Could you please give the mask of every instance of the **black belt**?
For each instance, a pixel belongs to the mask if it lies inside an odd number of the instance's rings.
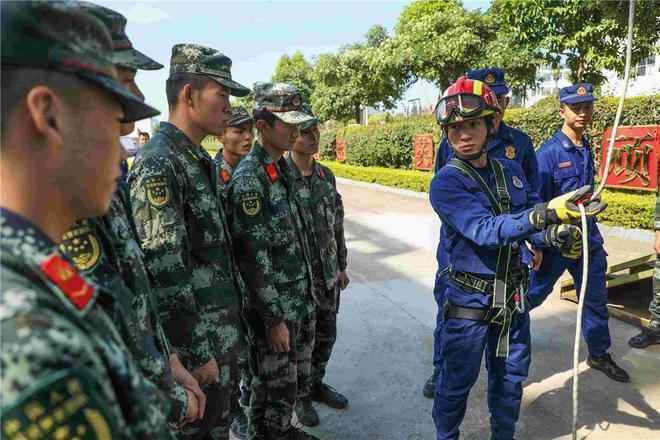
[[[494,294],[494,279],[486,279],[472,274],[468,272],[458,271],[451,269],[449,271],[449,278],[460,286],[485,294]],[[528,268],[522,268],[509,271],[508,287],[515,288],[527,282],[528,278]]]

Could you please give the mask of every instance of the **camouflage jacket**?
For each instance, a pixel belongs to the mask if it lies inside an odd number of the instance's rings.
[[[157,402],[163,398],[163,392],[143,375],[100,302],[112,300],[112,295],[102,292],[103,288],[94,286],[70,264],[56,253],[55,243],[28,221],[6,210],[2,210],[0,225],[2,244],[0,320],[1,324],[2,348],[0,371],[2,402],[2,429],[6,438],[73,438],[77,436],[103,439],[118,438],[168,438],[167,416],[158,410]]]
[[[113,196],[108,213],[102,217],[76,221],[64,236],[59,250],[85,275],[97,285],[104,286],[113,298],[103,304],[145,375],[169,394],[170,398],[163,400],[161,410],[170,414],[170,422],[176,425],[186,416],[187,396],[185,390],[173,380],[169,366],[170,347],[157,316],[148,276],[132,218],[127,185],[120,181],[120,186]]]
[[[311,226],[306,230],[310,251],[315,284],[319,288],[315,289],[319,301],[322,305],[334,308],[336,304],[333,298],[326,298],[320,293],[333,290],[339,271],[346,269],[347,250],[345,245],[343,221],[344,217],[344,211],[341,197],[336,188],[335,178],[331,170],[315,161],[311,176],[303,176],[292,158],[288,156],[286,160],[306,219],[306,224]]]
[[[226,217],[218,202],[215,163],[202,147],[194,145],[175,125],[163,122],[157,135],[146,144],[138,155],[128,177],[131,190],[132,209],[145,257],[145,261],[153,282],[157,305],[164,331],[186,367],[191,370],[203,365],[213,357],[220,363],[234,359],[245,347],[241,307],[242,287],[237,276]]]
[[[222,198],[223,206],[226,208],[227,197],[229,185],[231,179],[234,172],[232,167],[224,158],[222,154],[222,148],[215,154],[214,160],[216,164],[217,174],[217,185],[218,195]]]
[[[298,202],[288,174],[286,162],[282,157],[276,164],[259,143],[255,142],[251,150],[241,161],[230,182],[228,196],[231,215],[231,227],[239,268],[246,282],[250,295],[250,303],[265,326],[269,328],[283,321],[298,321],[313,310],[313,299],[311,269],[303,222]],[[259,324],[251,316],[250,320],[253,325]]]

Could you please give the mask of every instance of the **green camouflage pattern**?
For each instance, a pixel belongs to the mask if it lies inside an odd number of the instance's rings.
[[[177,44],[172,47],[170,66],[170,76],[181,73],[188,73],[205,75],[228,88],[233,96],[243,97],[249,95],[249,89],[233,80],[231,73],[232,62],[230,58],[215,49],[195,44]]]
[[[313,294],[311,290],[311,271],[306,240],[299,207],[292,193],[293,189],[282,170],[288,167],[283,157],[276,164],[259,143],[255,142],[251,150],[240,163],[231,180],[228,194],[231,216],[231,230],[236,252],[239,269],[248,287],[251,306],[257,311],[260,322],[256,326],[269,328],[283,321],[297,322],[313,310]],[[267,173],[267,166],[274,170],[273,182]],[[254,319],[249,323],[254,326]]]
[[[335,176],[328,168],[314,161],[312,174],[304,177],[289,154],[286,160],[297,195],[300,201],[307,225],[306,234],[311,256],[314,285],[319,307],[329,310],[335,311],[337,303],[334,286],[340,271],[346,269],[347,252],[344,235],[344,210],[341,195],[337,192]]]
[[[232,167],[224,158],[222,154],[222,148],[216,154],[214,158],[217,171],[217,191],[225,210],[228,209],[228,194],[229,184],[234,173],[234,169]]]
[[[164,66],[134,48],[125,30],[127,22],[126,18],[118,12],[113,10],[93,3],[85,2],[79,2],[80,6],[88,13],[96,17],[105,25],[109,32],[112,40],[114,53],[113,54],[114,63],[121,66],[141,70],[157,70],[163,68]]]
[[[54,244],[26,220],[4,211],[0,217],[0,232],[2,243],[0,323],[2,339],[2,350],[0,368],[3,432],[7,438],[74,437],[74,433],[88,432],[92,438],[151,439],[168,438],[167,415],[158,410],[158,402],[167,396],[142,374],[111,320],[98,302],[103,298],[113,298],[102,287],[94,286],[83,306],[74,305],[74,292],[65,292],[42,272],[41,265],[55,253]],[[24,437],[18,435],[23,432],[28,434]]]
[[[253,122],[253,120],[246,108],[242,106],[232,106],[228,122],[227,121],[227,126],[239,126],[247,122]]]
[[[325,309],[318,307],[316,310],[316,318],[315,339],[311,361],[311,372],[310,385],[308,390],[319,387],[323,382],[327,368],[337,336],[337,311]],[[334,293],[327,293],[328,296],[333,295],[337,297],[339,303],[339,287],[333,286]],[[308,394],[299,394],[304,397]]]
[[[158,115],[159,111],[147,105],[117,82],[113,44],[108,30],[99,19],[83,11],[78,2],[17,1],[2,1],[0,5],[0,27],[2,46],[1,57],[3,66],[11,66],[50,69],[77,75],[110,93],[120,104],[124,112],[123,122],[131,122]]]
[[[653,281],[653,297],[649,305],[649,310],[651,317],[649,325],[649,329],[653,330],[660,331],[660,254],[656,258]],[[656,192],[656,205],[654,223],[654,228],[656,231],[660,231],[660,192]]]
[[[285,83],[258,82],[253,85],[254,93],[254,108],[268,111],[272,113],[283,122],[291,124],[298,124],[310,121],[313,117],[307,114],[303,109],[299,90],[295,86]]]
[[[302,110],[310,116],[313,118],[309,120],[304,122],[299,125],[300,131],[305,130],[315,125],[319,124],[319,119],[315,117],[315,116],[310,105],[306,103],[303,103],[302,108],[303,106]]]
[[[170,414],[170,422],[174,427],[185,417],[187,406],[187,396],[185,390],[173,380],[169,366],[169,357],[171,350],[158,318],[147,272],[132,217],[127,185],[122,181],[111,200],[109,212],[103,217],[76,221],[64,236],[59,249],[78,269],[96,284],[104,286],[111,294],[114,307],[106,309],[144,374],[152,381],[168,392],[171,398],[164,401],[162,411]]]
[[[250,405],[247,410],[248,422],[248,438],[255,439],[285,439],[292,430],[291,419],[295,406],[299,384],[305,386],[310,383],[309,377],[311,373],[310,357],[314,341],[314,314],[313,311],[297,322],[285,322],[289,331],[291,351],[287,353],[278,353],[273,351],[268,340],[263,337],[256,337],[256,345],[252,348],[251,367],[253,374],[251,385]]]
[[[235,264],[225,211],[220,206],[217,191],[217,173],[214,161],[202,147],[193,144],[184,133],[172,124],[161,122],[159,133],[146,144],[138,155],[128,176],[133,214],[145,256],[145,262],[153,283],[157,307],[163,328],[171,344],[178,354],[184,366],[191,371],[215,358],[219,367],[233,363],[245,348],[245,334],[242,313],[246,291]],[[189,434],[196,425],[203,433],[207,426],[226,426],[226,420],[211,420],[221,414],[207,410],[204,420],[185,428]],[[228,384],[221,380],[218,386],[223,389],[216,394],[229,400]]]

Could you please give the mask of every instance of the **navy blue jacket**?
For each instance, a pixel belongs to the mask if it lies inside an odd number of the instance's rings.
[[[537,187],[538,165],[532,141],[530,137],[525,133],[519,130],[509,126],[502,122],[498,132],[496,138],[489,142],[487,150],[488,156],[492,158],[510,159],[516,161],[523,169],[527,181],[535,191]],[[436,172],[454,157],[453,151],[445,136],[442,140],[436,154],[435,167]]]
[[[594,187],[595,166],[591,149],[588,141],[584,136],[582,140],[583,147],[576,147],[561,130],[557,130],[555,134],[540,147],[536,152],[539,168],[538,186],[537,191],[542,201],[548,201],[556,197],[579,188],[588,184],[593,192]],[[597,220],[593,217],[588,218],[589,240],[590,247],[602,246],[603,240],[597,226]]]

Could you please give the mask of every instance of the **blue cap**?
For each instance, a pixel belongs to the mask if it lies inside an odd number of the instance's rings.
[[[585,102],[597,101],[598,99],[593,96],[593,88],[591,84],[585,83],[581,83],[561,88],[559,94],[560,103],[574,104],[578,103]]]
[[[472,70],[467,73],[467,78],[469,79],[482,81],[497,95],[504,95],[509,93],[509,88],[505,82],[505,78],[503,70],[498,68],[487,68],[485,69],[480,69]]]

